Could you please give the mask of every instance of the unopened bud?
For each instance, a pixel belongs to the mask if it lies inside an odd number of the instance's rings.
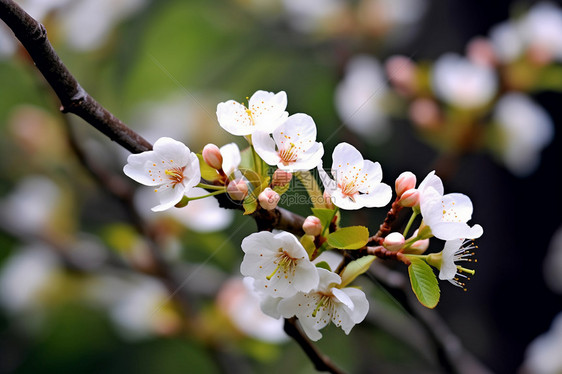
[[[308,216],[305,220],[302,227],[303,227],[304,232],[308,235],[316,236],[320,234],[322,230],[322,226],[321,222],[319,218],[315,216]]]
[[[399,199],[399,204],[404,207],[414,207],[419,206],[420,196],[419,190],[418,190],[414,188],[406,191],[402,194],[400,200]]]
[[[203,159],[208,165],[217,170],[222,169],[222,165],[223,159],[219,148],[214,144],[208,144],[203,148],[202,155]]]
[[[416,176],[411,172],[407,171],[402,173],[398,176],[398,177],[395,182],[395,190],[398,197],[402,196],[403,193],[408,190],[415,188],[416,184]]]
[[[408,253],[415,254],[422,254],[428,249],[430,240],[428,239],[422,239],[415,242],[409,247],[408,252]]]
[[[261,192],[258,197],[258,200],[261,207],[266,210],[272,210],[276,208],[280,200],[280,196],[279,194],[268,187]]]
[[[232,199],[240,201],[240,200],[244,200],[248,193],[248,187],[245,181],[241,180],[232,180],[228,185],[226,190],[229,195]]]
[[[334,209],[334,205],[331,199],[331,197],[330,195],[326,190],[323,194],[324,205],[326,209]]]
[[[271,181],[272,186],[284,186],[288,184],[291,181],[292,177],[292,173],[279,169],[277,169],[274,173],[272,177],[272,183]]]
[[[401,249],[405,242],[405,238],[404,237],[401,233],[397,232],[392,232],[385,237],[383,242],[383,246],[387,249],[391,251],[397,251]]]

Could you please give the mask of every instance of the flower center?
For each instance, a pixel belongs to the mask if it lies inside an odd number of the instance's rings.
[[[358,192],[358,188],[359,188],[353,181],[347,182],[346,180],[346,182],[339,184],[338,185],[338,186],[341,190],[342,195],[348,197],[353,200],[353,196]]]
[[[296,161],[298,157],[298,153],[296,151],[296,147],[294,143],[290,143],[290,147],[286,149],[281,149],[279,152],[279,156],[281,160],[284,165],[287,165]]]
[[[322,295],[313,312],[312,313],[312,317],[315,318],[317,314],[320,309],[324,309],[331,308],[332,304],[332,300],[331,295],[322,294]]]
[[[265,278],[270,281],[276,273],[278,277],[282,276],[277,272],[281,269],[283,270],[283,274],[285,274],[285,278],[287,278],[289,273],[294,273],[298,260],[298,259],[291,257],[287,252],[282,249],[284,248],[279,248],[277,258],[274,262],[277,266],[273,272]]]
[[[174,168],[165,170],[165,174],[167,175],[173,186],[172,187],[182,182],[184,178],[184,174],[183,173],[185,169],[185,167],[181,168],[180,167],[176,167]]]
[[[248,115],[250,119],[250,124],[253,126],[255,126],[255,121],[253,117],[253,113],[251,109],[247,109],[245,110]]]

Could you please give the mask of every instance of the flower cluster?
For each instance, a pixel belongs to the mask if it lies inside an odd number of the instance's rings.
[[[391,232],[390,227],[382,229],[374,236],[370,236],[368,228],[362,226],[340,227],[341,210],[382,207],[390,203],[393,194],[392,187],[382,182],[383,174],[380,163],[365,159],[355,147],[347,143],[340,143],[333,149],[331,169],[327,172],[323,167],[324,146],[317,139],[316,123],[305,113],[288,114],[287,109],[287,94],[258,91],[248,99],[248,105],[231,100],[217,104],[217,117],[220,126],[233,135],[243,136],[249,145],[243,158],[237,145],[233,143],[220,147],[208,143],[198,156],[183,144],[170,138],[160,138],[151,151],[129,156],[124,173],[138,182],[152,187],[160,200],[154,211],[184,206],[192,200],[225,193],[236,206],[251,214],[258,210],[274,210],[290,187],[293,175],[297,176],[311,198],[312,214],[303,221],[302,226],[291,231],[262,231],[249,235],[240,243],[244,256],[239,269],[259,295],[262,312],[274,318],[297,318],[304,332],[313,341],[321,338],[320,330],[331,322],[348,334],[354,326],[364,320],[370,306],[364,291],[350,285],[357,277],[367,271],[375,257],[397,259],[415,270],[410,273],[413,290],[424,305],[434,308],[440,292],[431,266],[439,270],[439,278],[464,287],[463,279],[475,272],[456,264],[461,261],[471,261],[475,244],[469,240],[479,238],[484,231],[480,225],[468,225],[473,209],[471,199],[460,193],[445,194],[442,180],[431,171],[416,189],[416,176],[410,172],[402,173],[395,183],[396,200],[388,213],[389,217],[396,217],[397,209],[412,208],[412,217],[402,232]],[[432,237],[445,241],[444,251],[424,255]],[[193,187],[200,187],[212,192],[202,196],[189,197]],[[405,239],[418,214],[423,218],[411,238]],[[316,169],[324,191],[312,174]],[[429,284],[421,284],[428,279],[435,279]],[[342,256],[352,250],[354,255]]]

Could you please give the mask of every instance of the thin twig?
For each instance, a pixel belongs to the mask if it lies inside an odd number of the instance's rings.
[[[65,113],[72,113],[80,117],[114,141],[133,153],[138,153],[152,149],[151,144],[127,126],[90,96],[80,85],[64,64],[53,48],[47,37],[47,32],[44,26],[29,15],[12,0],[0,0],[0,17],[11,29],[27,51],[38,69],[52,88],[60,100],[61,104],[61,111]]]
[[[316,370],[328,372],[335,374],[344,374],[344,372],[340,369],[327,357],[320,352],[304,334],[297,324],[297,319],[295,317],[284,320],[284,331],[298,343],[314,365]]]

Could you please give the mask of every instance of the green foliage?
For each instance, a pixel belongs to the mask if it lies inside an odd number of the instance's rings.
[[[410,259],[411,263],[408,268],[412,289],[421,304],[429,308],[433,308],[438,304],[440,296],[440,291],[437,279],[431,267],[422,259],[415,257],[407,257]]]
[[[199,164],[202,178],[208,181],[212,181],[216,179],[219,175],[216,169],[213,168],[205,163],[201,154],[198,153],[197,156],[199,160]]]
[[[369,232],[367,228],[363,226],[351,226],[342,228],[328,235],[327,240],[328,244],[335,248],[352,250],[361,248],[367,244],[369,237]]]
[[[367,271],[372,263],[377,257],[372,255],[367,255],[351,262],[348,264],[340,275],[342,280],[340,287],[341,288],[345,287],[349,284],[359,276]]]

